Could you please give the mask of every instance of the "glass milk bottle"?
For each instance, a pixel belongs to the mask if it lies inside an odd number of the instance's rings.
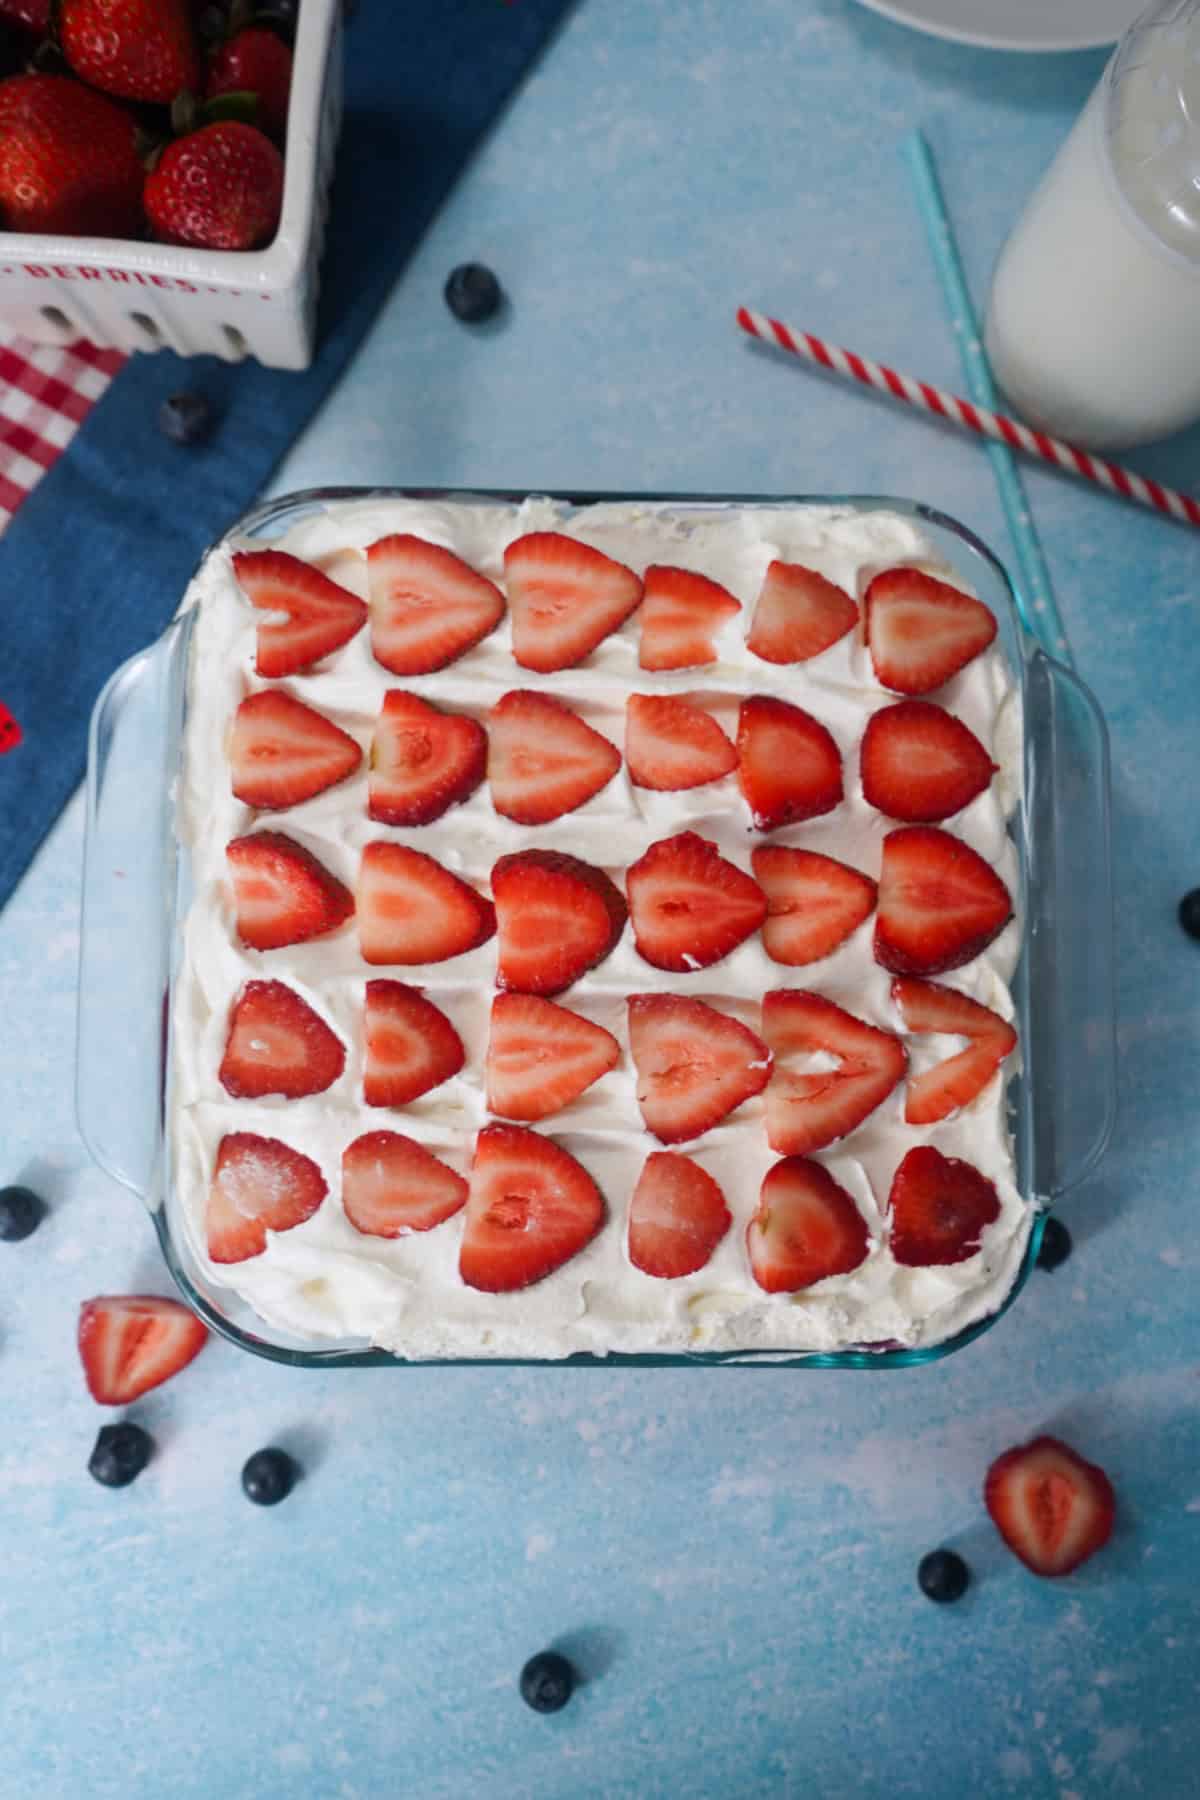
[[[1120,448],[1163,436],[1200,417],[1200,0],[1158,0],[1128,31],[1073,130],[1026,207],[997,261],[984,337],[995,375],[1017,414],[1034,426],[1090,449]]]

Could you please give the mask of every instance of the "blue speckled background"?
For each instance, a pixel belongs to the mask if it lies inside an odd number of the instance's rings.
[[[1080,671],[1102,698],[1114,735],[1123,1110],[1113,1152],[1066,1209],[1078,1252],[975,1345],[945,1364],[893,1375],[593,1370],[292,1373],[214,1343],[187,1374],[136,1409],[160,1441],[159,1458],[131,1490],[103,1491],[83,1469],[100,1415],[84,1392],[72,1348],[76,1303],[89,1293],[163,1284],[150,1228],[135,1202],[89,1167],[73,1127],[71,1097],[81,809],[73,805],[0,920],[0,1176],[43,1188],[55,1210],[35,1239],[0,1249],[0,1794],[62,1800],[141,1794],[178,1800],[374,1800],[374,1796],[795,1796],[863,1800],[1187,1795],[1196,1783],[1200,1534],[1200,1339],[1196,1325],[1200,953],[1173,920],[1178,895],[1198,882],[1196,538],[1044,472],[1027,480]],[[778,490],[891,490],[932,499],[1006,548],[988,466],[977,448],[937,427],[751,350],[731,325],[736,304],[754,304],[953,388],[959,373],[897,147],[913,123],[929,129],[977,292],[1016,208],[1100,70],[1100,56],[1028,59],[938,45],[840,0],[585,0],[439,219],[354,368],[281,475],[278,488],[330,481]],[[1003,1551],[980,1507],[979,1482],[994,1453],[1047,1425],[1108,1467],[1122,1501],[1115,1544],[1074,1578],[1041,1584]],[[568,1648],[590,1679],[565,1713],[546,1720],[522,1707],[514,1683],[524,1656],[552,1641]],[[513,302],[498,326],[467,334],[441,305],[444,273],[466,257],[493,263]],[[276,1512],[247,1506],[236,1479],[246,1453],[272,1439],[296,1451],[307,1478]],[[937,1610],[915,1592],[916,1559],[939,1541],[961,1548],[977,1577],[965,1603]],[[1137,459],[1177,485],[1200,485],[1200,434]]]

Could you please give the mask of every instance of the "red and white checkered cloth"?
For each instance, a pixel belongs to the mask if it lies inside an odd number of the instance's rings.
[[[64,451],[80,424],[126,360],[123,353],[80,340],[70,346],[42,345],[0,333],[0,533],[43,475]]]

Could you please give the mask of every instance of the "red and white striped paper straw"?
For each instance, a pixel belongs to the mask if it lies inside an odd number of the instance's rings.
[[[737,311],[737,322],[745,332],[833,372],[837,373],[1044,461],[1072,475],[1080,476],[1126,499],[1200,528],[1200,502],[1120,465],[1074,447],[1023,424],[854,353],[744,307]]]

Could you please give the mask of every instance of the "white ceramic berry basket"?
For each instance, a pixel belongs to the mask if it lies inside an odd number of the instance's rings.
[[[11,233],[0,235],[0,328],[41,342],[67,344],[81,337],[124,352],[170,349],[184,356],[212,354],[233,362],[251,356],[271,367],[303,369],[312,359],[319,268],[342,105],[342,0],[302,0],[295,43],[281,221],[273,242],[258,252],[216,252],[108,238]]]

